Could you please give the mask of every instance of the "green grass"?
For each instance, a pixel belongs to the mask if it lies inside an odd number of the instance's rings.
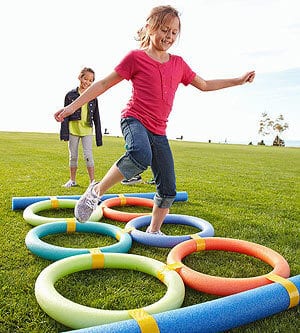
[[[209,221],[215,229],[215,236],[236,238],[262,244],[280,253],[289,263],[292,276],[300,274],[299,213],[300,149],[294,148],[213,144],[172,141],[171,145],[174,155],[177,178],[177,191],[188,191],[188,201],[174,203],[170,213],[197,216]],[[77,180],[81,187],[66,189],[60,186],[68,180],[68,162],[67,145],[54,134],[0,132],[0,203],[1,268],[0,273],[1,296],[0,301],[0,332],[60,332],[69,329],[46,315],[35,300],[34,285],[39,273],[51,262],[31,254],[23,243],[27,233],[33,227],[24,221],[21,211],[12,211],[11,206],[12,197],[24,196],[63,195],[82,194],[88,184],[88,177],[81,157]],[[105,270],[78,272],[59,280],[56,287],[60,293],[74,301],[88,306],[106,309],[127,309],[145,306],[161,298],[166,288],[156,278],[132,270]],[[209,251],[190,255],[184,261],[191,267],[208,274],[231,277],[246,277],[264,274],[270,271],[271,267],[257,259],[239,254],[220,251]],[[231,332],[298,332],[300,325],[300,306],[245,326],[231,330]],[[96,178],[100,179],[112,164],[124,152],[124,143],[122,138],[104,137],[104,147],[94,149],[96,165]],[[88,247],[104,246],[114,241],[109,237],[87,234],[78,234],[71,237],[66,235],[48,236],[47,241],[61,246]],[[164,262],[170,249],[153,248],[134,243],[130,252],[154,258]],[[209,301],[218,297],[205,294],[187,288],[183,306]],[[153,185],[141,184],[125,187],[118,183],[109,193],[154,192]],[[183,226],[165,225],[161,230],[173,234],[194,232]],[[73,216],[71,209],[54,212],[43,212],[47,216]],[[143,175],[144,181],[151,178],[151,171],[147,170]],[[124,223],[102,220],[123,227]],[[137,211],[144,211],[141,206]]]

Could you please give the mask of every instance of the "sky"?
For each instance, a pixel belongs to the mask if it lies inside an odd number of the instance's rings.
[[[12,0],[1,2],[0,18],[1,40],[1,55],[0,68],[2,75],[0,83],[1,112],[0,131],[14,131],[59,133],[60,124],[54,120],[53,114],[63,106],[64,97],[67,92],[78,85],[78,74],[84,66],[92,67],[96,73],[96,80],[108,75],[129,51],[139,47],[134,37],[137,30],[144,25],[146,18],[152,7],[167,3],[178,9],[181,14],[182,31],[180,37],[168,52],[182,56],[194,71],[205,79],[238,77],[251,69],[257,71],[254,83],[213,92],[202,92],[191,86],[179,86],[169,120],[167,133],[170,140],[182,136],[184,140],[238,143],[256,142],[263,139],[267,142],[274,137],[262,137],[257,133],[262,113],[267,112],[273,120],[282,114],[289,127],[281,136],[286,140],[300,140],[300,19],[299,0],[180,0],[176,1],[128,0],[84,0]],[[124,80],[98,98],[103,128],[107,128],[111,135],[121,135],[119,127],[120,112],[131,95],[131,83]]]

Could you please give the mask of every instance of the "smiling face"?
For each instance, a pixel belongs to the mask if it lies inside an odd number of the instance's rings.
[[[174,43],[175,42],[180,30],[180,22],[178,18],[179,17],[169,16],[164,21],[164,22],[155,29],[149,29],[150,42],[155,49],[159,51],[167,51]]]
[[[94,81],[94,73],[93,73],[90,71],[83,71],[79,77],[80,83],[80,91],[82,92],[86,90]]]

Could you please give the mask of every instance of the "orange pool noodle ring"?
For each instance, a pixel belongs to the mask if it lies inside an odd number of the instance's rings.
[[[246,278],[230,278],[207,275],[196,271],[188,267],[181,262],[183,258],[190,254],[204,250],[215,250],[235,252],[255,257],[274,267],[271,273],[278,275],[284,278],[288,278],[290,274],[290,269],[288,263],[280,254],[273,250],[264,246],[254,243],[242,240],[227,238],[209,237],[205,238],[193,239],[180,243],[173,248],[170,252],[167,259],[168,264],[178,263],[181,267],[175,269],[181,276],[185,284],[194,289],[206,293],[223,296],[230,295],[255,288],[272,283],[266,277],[269,273],[265,275]]]
[[[123,222],[128,222],[132,219],[138,217],[147,215],[151,215],[151,213],[136,213],[120,211],[112,209],[111,207],[124,206],[140,206],[152,208],[154,204],[154,202],[152,199],[135,197],[130,197],[120,196],[109,199],[104,200],[101,204],[103,211],[103,216],[112,220]]]

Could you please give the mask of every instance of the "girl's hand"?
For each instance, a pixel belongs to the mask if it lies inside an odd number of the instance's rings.
[[[248,83],[252,83],[255,77],[255,71],[252,71],[248,72],[245,74],[240,78],[241,80],[241,84]]]
[[[74,112],[70,111],[68,107],[64,107],[64,108],[58,111],[54,114],[54,118],[57,120],[55,121],[62,122],[64,119],[65,118],[73,113]]]
[[[58,111],[54,114],[54,118],[55,118],[57,122],[61,122],[63,121],[65,117],[64,112],[64,108]]]

